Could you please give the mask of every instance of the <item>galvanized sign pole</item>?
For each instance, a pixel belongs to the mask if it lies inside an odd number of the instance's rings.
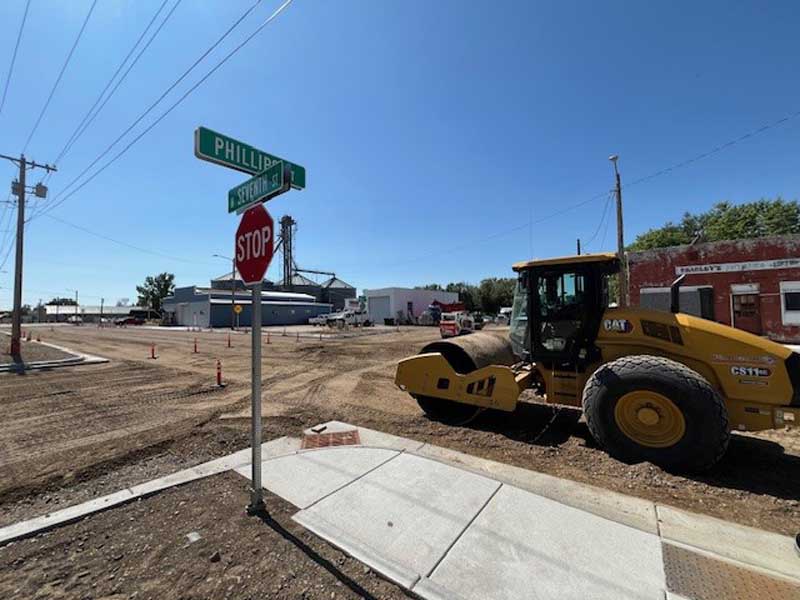
[[[250,514],[265,511],[263,496],[261,470],[262,459],[261,450],[262,429],[261,414],[261,345],[262,312],[261,301],[262,284],[258,283],[252,287],[252,351],[251,394],[252,422],[251,433],[252,465],[252,476],[251,501],[246,511]]]
[[[195,157],[256,176],[229,191],[228,196],[228,211],[244,215],[235,235],[234,272],[238,271],[244,283],[252,288],[251,322],[252,328],[251,351],[251,448],[252,452],[251,497],[247,510],[248,514],[262,513],[267,509],[263,500],[261,443],[262,435],[261,376],[262,289],[264,276],[274,253],[274,221],[263,206],[264,202],[293,188],[304,189],[306,176],[305,168],[203,127],[199,127],[195,132]],[[236,316],[237,327],[240,308],[234,304],[232,309]],[[231,282],[235,298],[235,277]]]

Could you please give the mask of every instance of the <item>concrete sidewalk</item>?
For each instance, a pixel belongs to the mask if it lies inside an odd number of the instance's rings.
[[[302,509],[293,518],[311,531],[420,597],[433,599],[606,598],[800,598],[800,559],[794,554],[792,538],[740,526],[595,488],[332,421],[321,433],[358,430],[362,445],[303,450],[265,462],[262,470],[263,486]],[[251,468],[246,464],[235,471],[249,478]]]
[[[586,598],[679,599],[718,600],[728,598],[800,599],[800,557],[795,552],[792,538],[727,522],[583,484],[479,458],[420,442],[332,421],[304,432],[304,438],[284,437],[262,444],[262,485],[300,509],[293,518],[309,530],[419,597],[432,600]],[[232,470],[248,478],[251,473],[249,449],[100,498],[27,521],[0,528],[0,545],[173,487]],[[322,443],[348,443],[357,445],[326,446]]]

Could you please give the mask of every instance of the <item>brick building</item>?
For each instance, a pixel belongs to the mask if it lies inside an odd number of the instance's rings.
[[[630,278],[630,305],[669,310],[669,286],[680,274],[686,274],[681,290],[681,311],[690,313],[779,341],[794,343],[800,342],[800,235],[788,235],[753,239],[726,241],[662,248],[628,254]]]

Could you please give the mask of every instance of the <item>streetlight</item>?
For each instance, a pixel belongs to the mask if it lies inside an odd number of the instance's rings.
[[[231,286],[231,330],[235,330],[235,308],[236,272],[235,260],[232,258],[218,254],[213,254],[212,257],[214,257],[226,260],[230,260],[232,265]]]

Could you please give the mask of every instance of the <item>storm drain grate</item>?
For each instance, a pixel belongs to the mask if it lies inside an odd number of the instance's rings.
[[[353,445],[360,445],[360,439],[358,430],[353,430],[341,432],[305,434],[302,441],[302,449],[308,449],[334,446]]]
[[[710,600],[756,598],[760,600],[795,600],[800,598],[800,585],[705,556],[670,544],[662,544],[664,565],[668,591],[697,600]]]

